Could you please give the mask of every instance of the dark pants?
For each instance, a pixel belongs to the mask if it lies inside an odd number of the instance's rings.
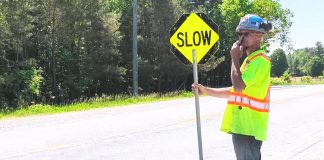
[[[252,136],[248,136],[236,134],[232,134],[232,138],[235,152],[237,160],[261,160],[261,151],[262,141],[257,140]]]

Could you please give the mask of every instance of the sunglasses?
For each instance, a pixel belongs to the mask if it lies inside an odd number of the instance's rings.
[[[246,37],[250,35],[251,34],[260,34],[257,32],[237,32],[237,33],[239,37],[243,36]]]
[[[238,32],[237,34],[239,37],[244,36],[245,37],[249,35],[251,33],[247,32],[245,32],[241,33],[243,32]]]

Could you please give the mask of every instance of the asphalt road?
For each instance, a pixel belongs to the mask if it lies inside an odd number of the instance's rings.
[[[58,115],[38,116],[0,121],[0,160],[197,160],[199,156],[198,151],[194,98],[163,102],[106,109],[99,109],[90,111],[67,113]],[[315,85],[313,86],[280,86],[271,88],[271,103],[268,139],[262,147],[263,160],[324,160],[324,85]],[[222,115],[225,108],[226,100],[210,97],[200,97],[202,129],[203,151],[205,160],[235,160],[235,158],[230,135],[224,133],[219,130],[222,119]]]

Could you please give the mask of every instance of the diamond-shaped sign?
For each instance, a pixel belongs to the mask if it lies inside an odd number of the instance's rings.
[[[215,52],[216,48],[216,43],[219,39],[219,35],[217,34],[218,30],[218,26],[212,21],[203,13],[193,13],[187,14],[182,15],[175,25],[171,28],[170,33],[171,39],[170,37],[171,49],[172,51],[183,63],[188,64],[193,63],[192,51],[195,49],[197,54],[197,63],[202,64],[206,63],[210,57]]]

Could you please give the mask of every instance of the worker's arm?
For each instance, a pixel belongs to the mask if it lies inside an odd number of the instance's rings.
[[[240,70],[240,64],[239,62],[242,55],[242,49],[239,44],[239,41],[238,41],[233,44],[230,54],[231,54],[232,61],[231,70],[231,78],[233,86],[235,92],[242,92],[242,91],[246,86],[243,80],[242,79],[242,74]]]
[[[232,59],[231,74],[231,78],[235,93],[236,92],[242,92],[242,91],[246,86],[242,79],[242,74],[239,68],[240,68],[239,60],[236,60]]]
[[[215,97],[222,98],[228,98],[230,93],[230,87],[224,88],[212,88],[206,87],[200,84],[194,84],[193,83],[192,88],[193,91],[198,90],[199,94],[202,94]]]

